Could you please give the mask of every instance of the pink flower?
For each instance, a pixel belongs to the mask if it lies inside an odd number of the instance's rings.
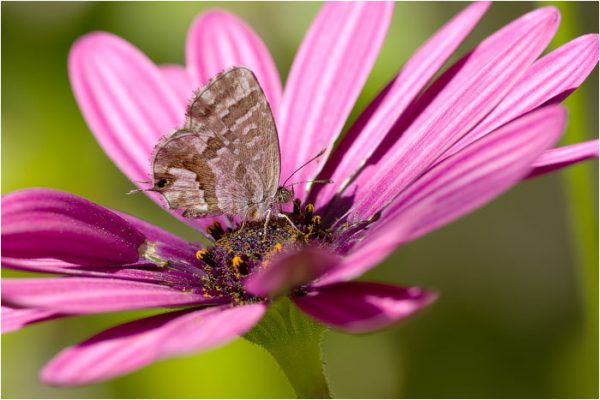
[[[584,35],[539,58],[558,28],[559,13],[549,6],[526,14],[487,38],[427,87],[430,81],[486,11],[488,3],[473,3],[437,31],[406,63],[399,73],[366,109],[333,152],[333,146],[372,67],[385,36],[394,5],[389,3],[326,3],[313,23],[296,56],[284,92],[272,59],[263,43],[245,23],[227,12],[215,11],[199,16],[189,32],[186,50],[187,66],[156,66],[129,43],[108,33],[92,33],[76,41],[69,58],[69,72],[75,95],[85,118],[104,150],[133,182],[148,181],[150,155],[159,138],[182,124],[186,106],[193,90],[227,67],[244,64],[255,72],[271,104],[279,128],[283,178],[322,147],[327,147],[326,161],[304,167],[296,179],[332,178],[335,185],[298,187],[299,201],[289,213],[311,246],[299,246],[297,238],[274,222],[269,242],[260,242],[253,234],[257,228],[250,223],[235,239],[228,229],[237,227],[228,217],[189,220],[172,211],[176,217],[212,236],[213,246],[198,252],[199,243],[190,243],[134,217],[104,208],[77,196],[48,189],[30,189],[9,194],[2,198],[2,265],[9,268],[63,275],[55,278],[4,279],[2,283],[2,327],[7,332],[34,322],[72,315],[157,307],[186,307],[114,327],[60,353],[41,371],[44,382],[65,385],[90,383],[133,371],[161,358],[203,350],[223,344],[250,330],[261,318],[273,297],[287,294],[303,312],[329,326],[351,332],[364,332],[389,326],[434,301],[433,292],[378,283],[348,281],[374,267],[402,243],[409,242],[485,204],[525,178],[535,176],[598,155],[598,140],[552,150],[566,123],[566,110],[558,103],[581,84],[598,62],[598,35]],[[149,193],[161,206],[163,200]]]

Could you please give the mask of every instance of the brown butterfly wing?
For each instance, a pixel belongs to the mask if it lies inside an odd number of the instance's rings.
[[[245,216],[270,204],[277,189],[280,170],[280,158],[277,134],[272,114],[266,98],[253,73],[247,69],[238,67],[221,73],[196,95],[188,109],[188,117],[184,128],[158,143],[153,160],[154,190],[162,193],[171,208],[184,209],[184,215],[190,217],[211,216],[224,214]]]
[[[213,169],[208,163],[210,154],[216,155],[217,150],[223,147],[223,143],[208,131],[192,132],[180,130],[168,137],[162,139],[156,147],[153,159],[153,190],[162,193],[170,208],[185,210],[184,215],[190,217],[219,215],[224,213],[219,207],[214,189],[216,178]]]

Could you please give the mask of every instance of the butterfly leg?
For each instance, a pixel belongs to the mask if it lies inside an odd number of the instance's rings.
[[[266,239],[267,232],[267,228],[270,221],[271,213],[271,209],[269,209],[266,214],[265,225],[264,223],[263,239]]]
[[[301,234],[304,235],[304,232],[302,231],[298,228],[295,225],[288,216],[282,213],[278,213],[277,216],[277,217],[286,219],[292,227],[295,230]]]
[[[237,230],[238,233],[243,231],[243,230],[245,227],[246,222],[247,222],[248,213],[247,211],[244,215],[241,227]]]

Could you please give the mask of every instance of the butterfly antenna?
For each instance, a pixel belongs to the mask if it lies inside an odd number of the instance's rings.
[[[152,191],[154,187],[150,187],[152,188],[140,189],[134,189],[127,192],[127,195],[129,195],[141,192],[148,191]],[[133,182],[145,184],[150,184],[154,182],[152,181],[135,181]]]
[[[325,184],[334,183],[334,181],[330,179],[322,179],[318,180],[311,180],[296,182],[292,183],[286,186],[291,186],[293,187],[294,185],[306,183],[323,183]]]
[[[320,157],[325,153],[326,149],[327,148],[323,148],[319,153],[307,161],[295,170],[292,174],[288,176],[288,178],[284,181],[283,186],[286,186],[286,184],[289,180],[292,177],[299,171],[307,165],[313,161]],[[302,182],[297,182],[300,183],[304,183]]]
[[[134,189],[127,192],[126,194],[129,195],[141,192],[149,191],[153,191],[153,188],[148,188],[146,189]]]

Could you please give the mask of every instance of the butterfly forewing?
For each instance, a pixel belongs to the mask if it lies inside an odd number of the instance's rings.
[[[225,214],[246,216],[258,210],[263,210],[271,204],[277,190],[280,170],[280,157],[278,139],[274,120],[266,98],[253,73],[245,68],[236,67],[218,75],[195,96],[187,112],[188,116],[184,128],[164,139],[157,145],[153,159],[154,190],[162,193],[171,208],[185,210],[184,215],[194,217]]]

